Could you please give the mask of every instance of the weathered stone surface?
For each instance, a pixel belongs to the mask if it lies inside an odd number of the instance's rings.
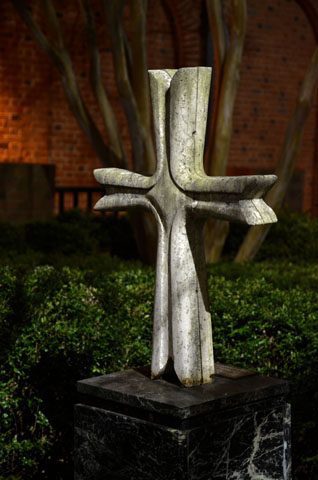
[[[276,222],[276,215],[261,198],[276,180],[275,175],[231,177],[210,177],[205,174],[203,166],[203,155],[211,72],[211,68],[200,67],[175,70],[149,71],[157,150],[157,168],[155,173],[149,177],[119,169],[98,169],[94,172],[97,180],[108,187],[107,194],[95,206],[96,210],[113,209],[121,210],[133,207],[143,207],[153,212],[158,224],[158,243],[152,366],[152,377],[157,378],[164,373],[171,358],[177,378],[186,386],[211,382],[214,369],[211,320],[208,306],[205,263],[202,234],[204,222],[207,216],[234,221],[240,221],[253,225]]]
[[[160,379],[152,380],[141,371],[130,370],[78,382],[78,389],[81,394],[80,402],[75,409],[75,480],[108,479],[127,480],[290,480],[290,410],[286,398],[288,387],[286,382],[226,368],[216,365],[217,374],[213,383],[190,388],[184,388]],[[224,372],[232,378],[224,376],[218,372]]]

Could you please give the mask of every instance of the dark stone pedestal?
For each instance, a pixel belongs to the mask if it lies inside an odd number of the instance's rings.
[[[286,398],[289,386],[285,381],[264,377],[240,370],[218,365],[217,374],[212,384],[188,388],[181,387],[163,380],[151,381],[146,372],[130,370],[80,381],[78,387],[81,402],[75,406],[75,480],[249,480],[286,480],[291,478],[290,465],[290,410]]]

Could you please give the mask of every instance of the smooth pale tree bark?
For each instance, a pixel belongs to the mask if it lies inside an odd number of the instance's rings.
[[[147,63],[146,40],[146,22],[147,0],[135,0],[129,3],[132,34],[130,40],[131,64],[130,76],[132,88],[138,106],[140,122],[142,127],[144,146],[145,146],[144,167],[145,172],[151,174],[155,171],[156,165],[156,161],[151,127],[152,123],[151,118],[151,107],[148,74]]]
[[[128,122],[132,144],[133,162],[133,168],[138,172],[149,173],[155,169],[155,159],[150,120],[150,99],[146,65],[145,33],[146,29],[146,2],[142,0],[135,0],[134,5],[130,4],[132,17],[138,23],[133,27],[132,42],[129,46],[122,25],[125,0],[103,0],[104,7],[111,41],[115,71],[116,81],[120,97]],[[153,217],[146,211],[141,217],[131,210],[129,216],[141,256],[146,263],[154,263],[156,255],[156,227]],[[137,73],[138,69],[143,70]]]
[[[127,57],[126,37],[122,25],[125,0],[103,0],[111,42],[114,64],[114,68],[119,95],[127,118],[130,132],[132,147],[134,168],[139,172],[145,172],[147,164],[154,165],[154,152],[151,132],[146,130],[145,125],[142,121],[145,115],[141,116],[130,78]],[[143,2],[138,0],[133,9],[137,9],[140,15],[146,15],[143,13],[144,7]],[[145,21],[141,26],[145,29]],[[142,59],[144,55],[140,51]],[[133,55],[132,62],[136,54]],[[143,59],[139,62],[143,63]],[[136,67],[132,66],[133,70]]]
[[[213,152],[215,133],[216,122],[218,114],[219,94],[223,70],[224,61],[227,48],[226,41],[226,25],[224,21],[222,5],[220,0],[206,0],[206,7],[208,15],[209,29],[213,51],[212,95],[210,97],[210,101],[211,123],[207,133],[205,160],[207,164],[207,170],[209,173],[210,167],[209,162],[211,162]]]
[[[216,83],[216,103],[213,107],[216,113],[215,120],[212,124],[212,135],[210,135],[207,151],[207,174],[214,176],[224,176],[226,172],[233,127],[233,113],[240,77],[240,69],[243,51],[247,20],[247,11],[246,0],[231,0],[231,11],[229,29],[229,44],[225,44],[225,26],[222,14],[222,0],[206,0],[210,26],[214,49],[214,61],[215,69],[219,69]],[[218,219],[207,223],[205,232],[206,258],[209,263],[218,261],[222,253],[223,247],[229,231],[229,223]]]
[[[275,210],[279,209],[285,197],[288,186],[293,174],[295,165],[301,144],[305,124],[307,119],[316,94],[318,83],[318,48],[316,48],[303,82],[301,88],[296,107],[288,126],[282,151],[276,171],[278,181],[265,197],[266,203]],[[250,228],[235,258],[235,262],[240,263],[248,261],[253,259],[259,250],[270,229],[269,224]]]
[[[218,113],[215,134],[211,159],[209,163],[208,174],[214,176],[224,175],[226,172],[227,163],[233,126],[233,114],[235,101],[240,78],[240,69],[244,44],[247,20],[247,13],[246,0],[231,0],[232,13],[230,17],[229,33],[230,37],[228,45],[224,57],[222,78],[220,84],[220,93],[218,101]],[[223,47],[219,47],[220,55],[222,54]],[[216,0],[212,0],[212,4],[216,4]],[[221,45],[224,40],[220,40]]]
[[[109,142],[109,146],[116,156],[120,159],[120,163],[124,164],[127,168],[127,162],[121,138],[118,127],[116,118],[108,98],[102,79],[100,56],[99,50],[97,42],[95,23],[90,0],[79,0],[80,5],[85,19],[87,35],[87,40],[90,58],[90,76],[92,88],[102,116]]]
[[[80,126],[86,135],[99,158],[105,166],[120,165],[120,160],[106,144],[83,99],[79,89],[77,81],[69,54],[65,46],[62,33],[54,6],[50,0],[45,0],[43,4],[46,10],[47,23],[53,36],[53,40],[51,40],[44,34],[32,15],[32,14],[23,0],[12,0],[13,4],[32,33],[37,43],[48,55],[60,73],[64,91],[70,107]]]
[[[136,0],[129,2],[131,26],[130,47],[130,61],[129,70],[132,89],[138,107],[140,126],[140,131],[143,137],[144,151],[144,158],[143,173],[152,174],[156,168],[156,159],[154,147],[152,131],[151,110],[150,94],[147,65],[146,36],[146,24],[147,0]],[[153,214],[144,211],[142,216],[134,211],[130,211],[129,214],[139,246],[143,246],[143,258],[149,263],[154,264],[156,259],[157,243],[157,228]]]

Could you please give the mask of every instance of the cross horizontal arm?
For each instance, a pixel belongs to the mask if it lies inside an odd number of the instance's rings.
[[[128,193],[123,195],[123,193],[119,194],[113,194],[104,196],[98,201],[94,207],[94,209],[99,211],[106,210],[124,210],[128,209],[132,207],[142,207],[147,209],[151,209],[151,205],[149,201],[142,195]]]
[[[180,189],[188,193],[216,194],[220,201],[228,201],[227,195],[230,194],[232,198],[239,200],[256,198],[260,198],[269,190],[276,180],[275,175],[262,175],[234,177],[211,177],[206,175],[203,166],[203,156],[207,115],[207,107],[211,76],[211,68],[193,68],[179,69],[174,75],[171,81],[170,92],[170,164],[172,177]]]
[[[214,177],[194,175],[190,177],[180,176],[179,174],[178,179],[178,184],[185,192],[193,192],[226,195],[230,194],[237,197],[237,199],[250,199],[263,197],[268,190],[273,186],[277,179],[276,175],[256,175],[233,177]]]
[[[251,225],[259,225],[277,222],[277,218],[273,210],[261,199],[250,199],[248,200],[240,200],[236,202],[216,202],[194,201],[190,207],[190,209],[197,213],[207,216],[212,216],[219,219],[244,223]]]
[[[110,186],[119,187],[123,187],[141,189],[149,189],[153,187],[156,181],[154,177],[150,176],[148,177],[137,173],[131,172],[127,170],[116,168],[102,168],[94,170],[94,175],[97,181],[103,185]]]

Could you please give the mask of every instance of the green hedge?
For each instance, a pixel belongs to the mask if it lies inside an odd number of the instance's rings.
[[[2,361],[10,345],[10,340],[13,336],[15,331],[15,308],[17,288],[17,281],[15,273],[7,267],[0,267],[0,361]]]
[[[14,271],[7,268],[0,271],[0,285],[6,285],[0,296],[1,328],[6,329],[7,322],[15,322],[15,336],[11,341],[1,373],[0,396],[1,419],[0,436],[0,478],[7,479],[12,475],[24,480],[35,478],[67,480],[72,477],[71,449],[72,439],[72,411],[75,400],[75,384],[78,379],[150,363],[154,279],[153,270],[116,264],[118,271],[106,273],[65,267],[61,269],[45,266],[35,268],[23,277],[15,275]],[[317,389],[318,371],[318,302],[317,297],[318,267],[297,267],[286,264],[255,264],[245,268],[226,264],[209,269],[209,284],[216,360],[254,369],[262,373],[281,376],[290,379],[293,387],[294,426],[294,479],[314,478],[317,473],[317,448],[315,442],[318,434]],[[19,302],[15,301],[18,292]]]
[[[123,216],[96,216],[82,213],[77,210],[71,210],[49,221],[27,223],[23,225],[14,225],[6,223],[0,223],[0,260],[6,261],[5,259],[8,255],[13,259],[26,253],[34,257],[34,252],[38,252],[37,259],[45,258],[49,255],[57,256],[81,255],[89,255],[107,251],[124,259],[137,258],[137,250],[132,231],[127,218]]]
[[[20,226],[5,224],[0,224],[0,263],[9,263],[17,265],[58,264],[68,261],[69,257],[84,256],[106,252],[124,259],[138,259],[138,254],[132,231],[126,216],[112,216],[108,217],[87,215],[75,210],[66,213],[50,221],[44,222],[35,222]],[[278,223],[273,225],[267,237],[256,258],[259,261],[271,259],[281,261],[282,259],[295,262],[316,262],[318,258],[318,219],[314,219],[304,214],[280,212]],[[239,224],[231,224],[230,233],[225,245],[224,256],[229,259],[234,257],[241,243],[248,228]]]
[[[269,260],[269,259],[281,261],[283,258],[285,261],[302,262],[316,262],[318,259],[318,218],[313,218],[306,214],[282,211],[278,213],[278,222],[272,225],[267,237],[256,257],[257,261]],[[230,232],[225,245],[224,253],[226,257],[233,258],[238,250],[248,229],[247,226],[239,224],[231,224],[230,228]]]

